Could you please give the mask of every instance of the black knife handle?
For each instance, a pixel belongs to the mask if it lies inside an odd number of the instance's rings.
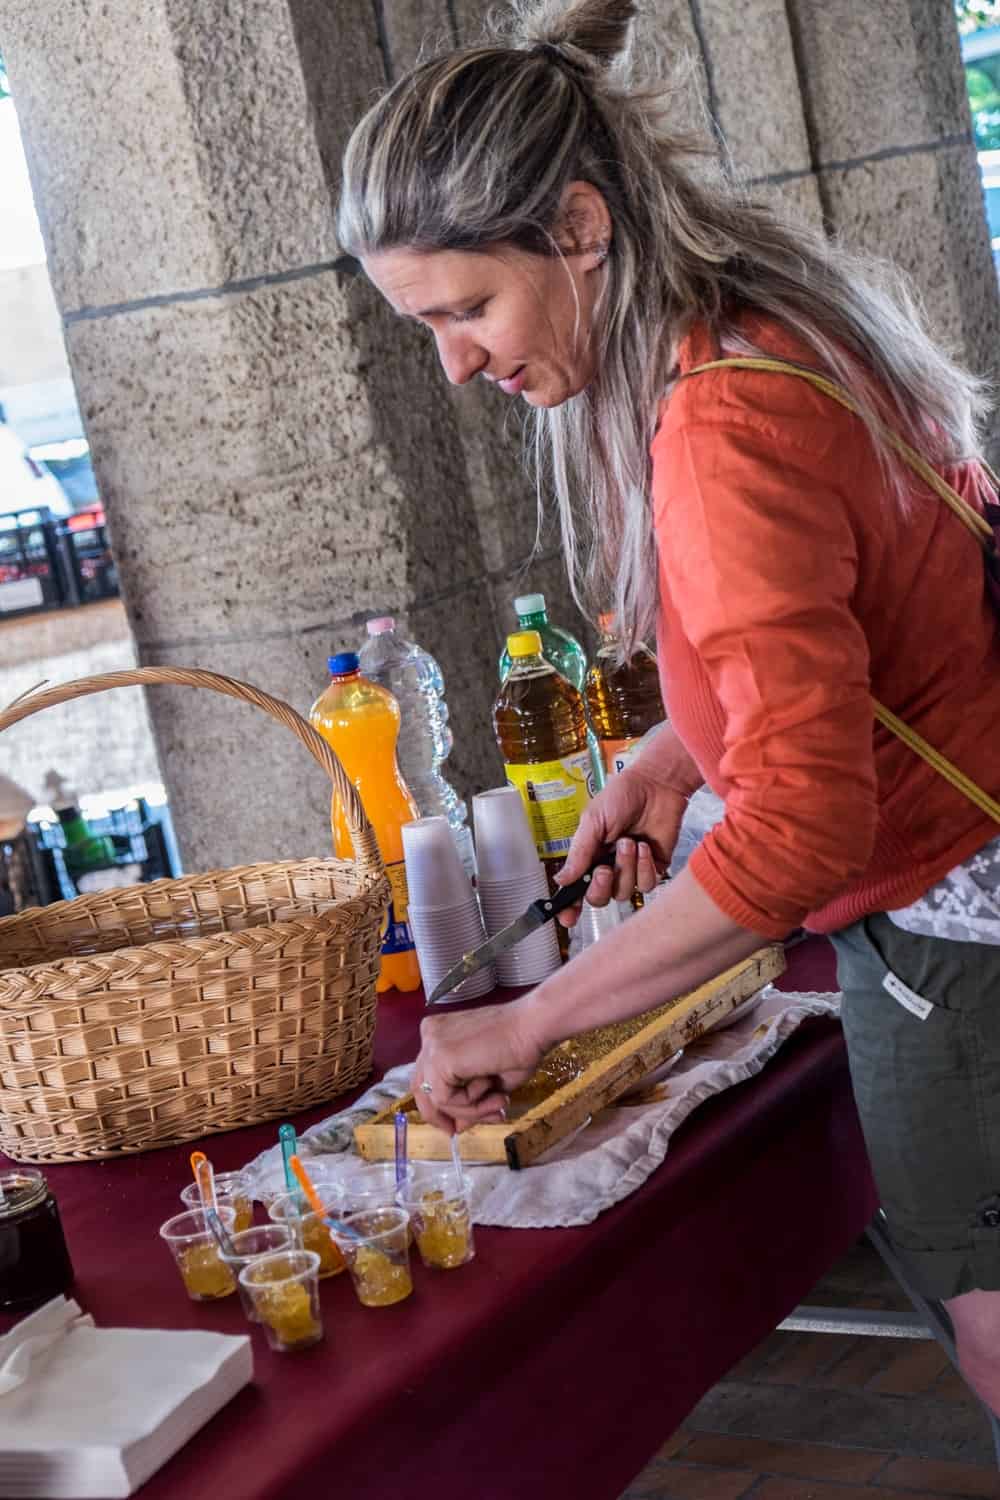
[[[615,868],[615,854],[613,850],[600,855],[587,872],[569,885],[560,889],[555,895],[534,901],[531,906],[538,914],[543,922],[555,918],[558,914],[580,902],[584,897],[596,871],[602,867]]]

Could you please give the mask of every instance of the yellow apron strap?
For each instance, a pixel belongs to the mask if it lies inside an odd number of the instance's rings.
[[[896,715],[873,697],[872,701],[876,719],[886,727],[969,800],[995,821],[1000,824],[1000,803],[982,789]],[[992,528],[915,450],[889,428],[880,424],[881,433],[912,470],[922,478],[949,507],[986,548],[992,547],[994,538]],[[691,375],[718,368],[738,368],[788,374],[804,379],[855,414],[859,414],[857,404],[847,391],[837,383],[818,373],[778,359],[750,356],[725,358],[700,365],[686,373]],[[1000,493],[1000,481],[986,462],[982,460],[982,466]]]
[[[1000,803],[983,790],[890,710],[873,698],[875,717],[967,798],[994,820],[1000,823]]]

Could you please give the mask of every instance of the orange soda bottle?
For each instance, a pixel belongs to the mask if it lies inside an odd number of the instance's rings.
[[[404,824],[419,817],[419,812],[397,769],[396,750],[401,711],[389,691],[361,676],[358,656],[348,651],[328,659],[332,682],[310,709],[310,722],[335,750],[347,774],[359,792],[375,833],[393,892],[383,939],[381,967],[376,989],[380,993],[393,987],[402,991],[416,990],[421,981],[413,939],[408,922],[408,898],[401,830]],[[331,824],[335,854],[351,858],[352,848],[343,808],[334,792],[331,805]]]

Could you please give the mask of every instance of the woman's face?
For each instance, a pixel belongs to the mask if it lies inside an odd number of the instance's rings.
[[[376,252],[362,260],[367,275],[398,314],[416,321],[433,333],[444,372],[453,384],[463,384],[478,375],[536,407],[555,407],[582,391],[596,373],[595,341],[591,336],[594,307],[605,281],[604,254],[607,238],[592,237],[579,248],[579,236],[571,240],[562,255],[540,256],[501,244],[486,252],[450,251],[423,252],[407,247]]]

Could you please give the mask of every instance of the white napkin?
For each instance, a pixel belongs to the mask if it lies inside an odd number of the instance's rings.
[[[70,1299],[58,1298],[48,1303],[26,1318],[7,1335],[0,1339],[0,1398],[21,1385],[28,1378],[33,1362],[37,1371],[39,1358],[57,1343],[75,1326],[93,1326],[93,1319],[82,1314],[78,1304]]]
[[[0,1397],[0,1496],[67,1500],[129,1496],[253,1377],[250,1338],[190,1330],[97,1329],[74,1302],[59,1298],[41,1309],[0,1340],[0,1374],[5,1382]]]

